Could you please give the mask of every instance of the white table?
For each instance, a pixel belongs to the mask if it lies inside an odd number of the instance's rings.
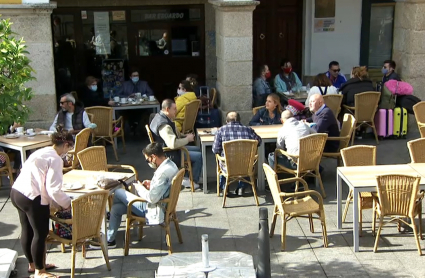
[[[263,164],[265,161],[265,143],[275,143],[277,139],[277,134],[282,125],[264,125],[262,126],[252,126],[253,130],[262,138],[262,142],[258,149],[258,158],[257,165],[258,163],[257,186],[258,190],[265,190],[265,175],[263,169]],[[203,162],[203,188],[204,194],[208,193],[207,188],[207,172],[206,147],[212,146],[214,141],[214,136],[209,133],[205,133],[204,131],[210,132],[212,128],[199,128],[197,130],[198,140],[201,145],[202,156]]]
[[[47,146],[52,145],[51,138],[47,135],[40,135],[32,136],[22,135],[18,138],[10,139],[4,136],[0,136],[0,147],[7,148],[15,150],[20,151],[21,155],[21,161],[22,165],[26,160],[27,158],[26,151],[41,148]]]
[[[84,170],[72,170],[63,175],[63,184],[80,183],[83,185],[83,188],[76,190],[68,190],[64,188],[63,189],[70,197],[77,198],[86,193],[93,192],[97,190],[102,190],[98,188],[94,189],[88,189],[86,187],[90,188],[91,184],[87,184],[95,181],[99,176],[104,176],[104,178],[117,179],[122,179],[128,184],[132,183],[135,179],[134,173],[118,172],[91,171]],[[109,260],[106,233],[107,229],[106,224],[106,211],[101,226],[102,240],[105,246],[106,252],[106,259]]]
[[[155,113],[158,113],[160,110],[160,105],[158,101],[156,100],[154,101],[144,101],[143,103],[132,105],[134,104],[122,104],[115,106],[111,106],[113,109],[113,120],[117,119],[116,118],[116,111],[124,110],[128,110],[147,109],[154,109]]]
[[[425,164],[402,164],[398,165],[385,165],[367,166],[345,167],[337,167],[337,228],[342,230],[342,180],[346,183],[349,189],[353,190],[353,202],[352,206],[353,210],[353,244],[355,252],[359,252],[359,219],[358,200],[360,192],[376,192],[376,184],[377,186],[376,176],[388,174],[401,174],[406,175],[421,176],[420,187],[421,189],[425,189]]]
[[[194,278],[202,277],[221,277],[225,278],[238,277],[256,278],[256,273],[254,268],[252,256],[239,252],[209,252],[209,258],[210,266],[216,267],[216,269],[208,273],[208,276],[202,271],[202,256],[201,252],[186,252],[182,253],[175,253],[164,257],[160,260],[158,270],[155,277],[187,277]]]

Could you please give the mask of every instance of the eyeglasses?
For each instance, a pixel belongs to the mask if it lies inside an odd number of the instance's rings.
[[[334,72],[340,72],[340,69],[335,69],[337,70],[331,70]]]
[[[59,103],[62,105],[65,103],[68,103],[70,101],[64,101]]]

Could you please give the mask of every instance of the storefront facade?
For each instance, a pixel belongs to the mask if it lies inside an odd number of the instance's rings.
[[[273,75],[278,74],[281,58],[289,58],[295,70],[305,83],[310,82],[313,76],[327,70],[328,63],[333,60],[339,61],[343,72],[348,75],[353,66],[361,64],[379,69],[380,62],[391,57],[398,63],[397,71],[416,88],[422,86],[423,74],[421,67],[425,61],[421,43],[425,36],[419,23],[425,20],[425,0],[384,1],[376,0],[353,1],[349,0],[279,0],[246,1],[184,0],[106,0],[59,0],[55,2],[44,0],[32,0],[40,3],[32,4],[1,4],[0,11],[3,17],[10,17],[15,31],[26,39],[37,80],[31,83],[36,95],[29,105],[33,111],[31,122],[38,126],[46,126],[53,118],[57,108],[57,96],[83,85],[86,76],[93,75],[104,81],[107,86],[113,86],[111,76],[103,76],[105,70],[117,73],[115,80],[128,78],[130,68],[139,68],[141,79],[147,80],[159,99],[174,96],[179,82],[189,73],[198,74],[200,83],[217,88],[220,94],[219,107],[224,113],[234,109],[241,113],[244,123],[251,117],[251,92],[252,80],[261,64],[268,64]],[[328,5],[326,9],[319,10],[317,5]]]

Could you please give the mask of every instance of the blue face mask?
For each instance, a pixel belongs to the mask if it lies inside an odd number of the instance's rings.
[[[139,81],[139,77],[132,77],[131,80],[135,83],[137,83]]]
[[[386,75],[389,71],[389,70],[385,68],[381,68],[383,69],[381,70],[382,74]]]
[[[91,90],[93,91],[97,91],[97,85],[91,85]]]

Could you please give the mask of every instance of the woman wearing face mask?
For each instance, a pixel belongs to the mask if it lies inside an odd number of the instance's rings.
[[[281,64],[281,68],[282,72],[275,77],[274,82],[277,94],[278,93],[287,95],[291,95],[291,92],[301,89],[302,85],[302,83],[296,73],[292,71],[292,66],[290,61],[286,59],[282,59]]]
[[[62,191],[63,173],[62,174],[63,163],[61,156],[65,155],[69,150],[73,148],[73,136],[65,131],[58,131],[52,135],[51,140],[53,146],[42,148],[31,154],[23,165],[21,172],[14,184],[11,190],[10,196],[12,203],[18,211],[22,231],[20,240],[24,254],[29,262],[28,272],[35,273],[34,277],[57,277],[46,272],[46,269],[51,269],[55,267],[54,265],[45,264],[46,250],[46,245],[45,241],[48,234],[49,228],[50,205],[54,204],[68,211],[71,207],[71,199]]]
[[[103,93],[98,86],[98,81],[95,77],[91,76],[88,76],[85,82],[85,86],[83,86],[78,94],[78,96],[79,100],[83,103],[84,107],[101,106],[113,105],[116,103],[113,101],[103,97]]]
[[[175,99],[177,110],[176,118],[184,118],[185,114],[185,105],[190,102],[197,99],[197,98],[189,81],[185,80],[183,80],[179,85],[178,89],[177,90],[177,96]],[[181,120],[175,120],[176,127],[180,132],[182,129],[182,125],[183,121]]]
[[[267,97],[271,92],[270,84],[266,81],[271,77],[271,73],[268,66],[267,65],[263,65],[259,68],[259,72],[260,76],[254,81],[253,86],[253,107],[263,106],[266,101]]]
[[[270,125],[281,124],[280,120],[281,118],[282,109],[279,96],[273,93],[269,94],[271,95],[268,95],[265,103],[265,107],[261,108],[253,117],[249,123],[250,126],[266,125]]]

